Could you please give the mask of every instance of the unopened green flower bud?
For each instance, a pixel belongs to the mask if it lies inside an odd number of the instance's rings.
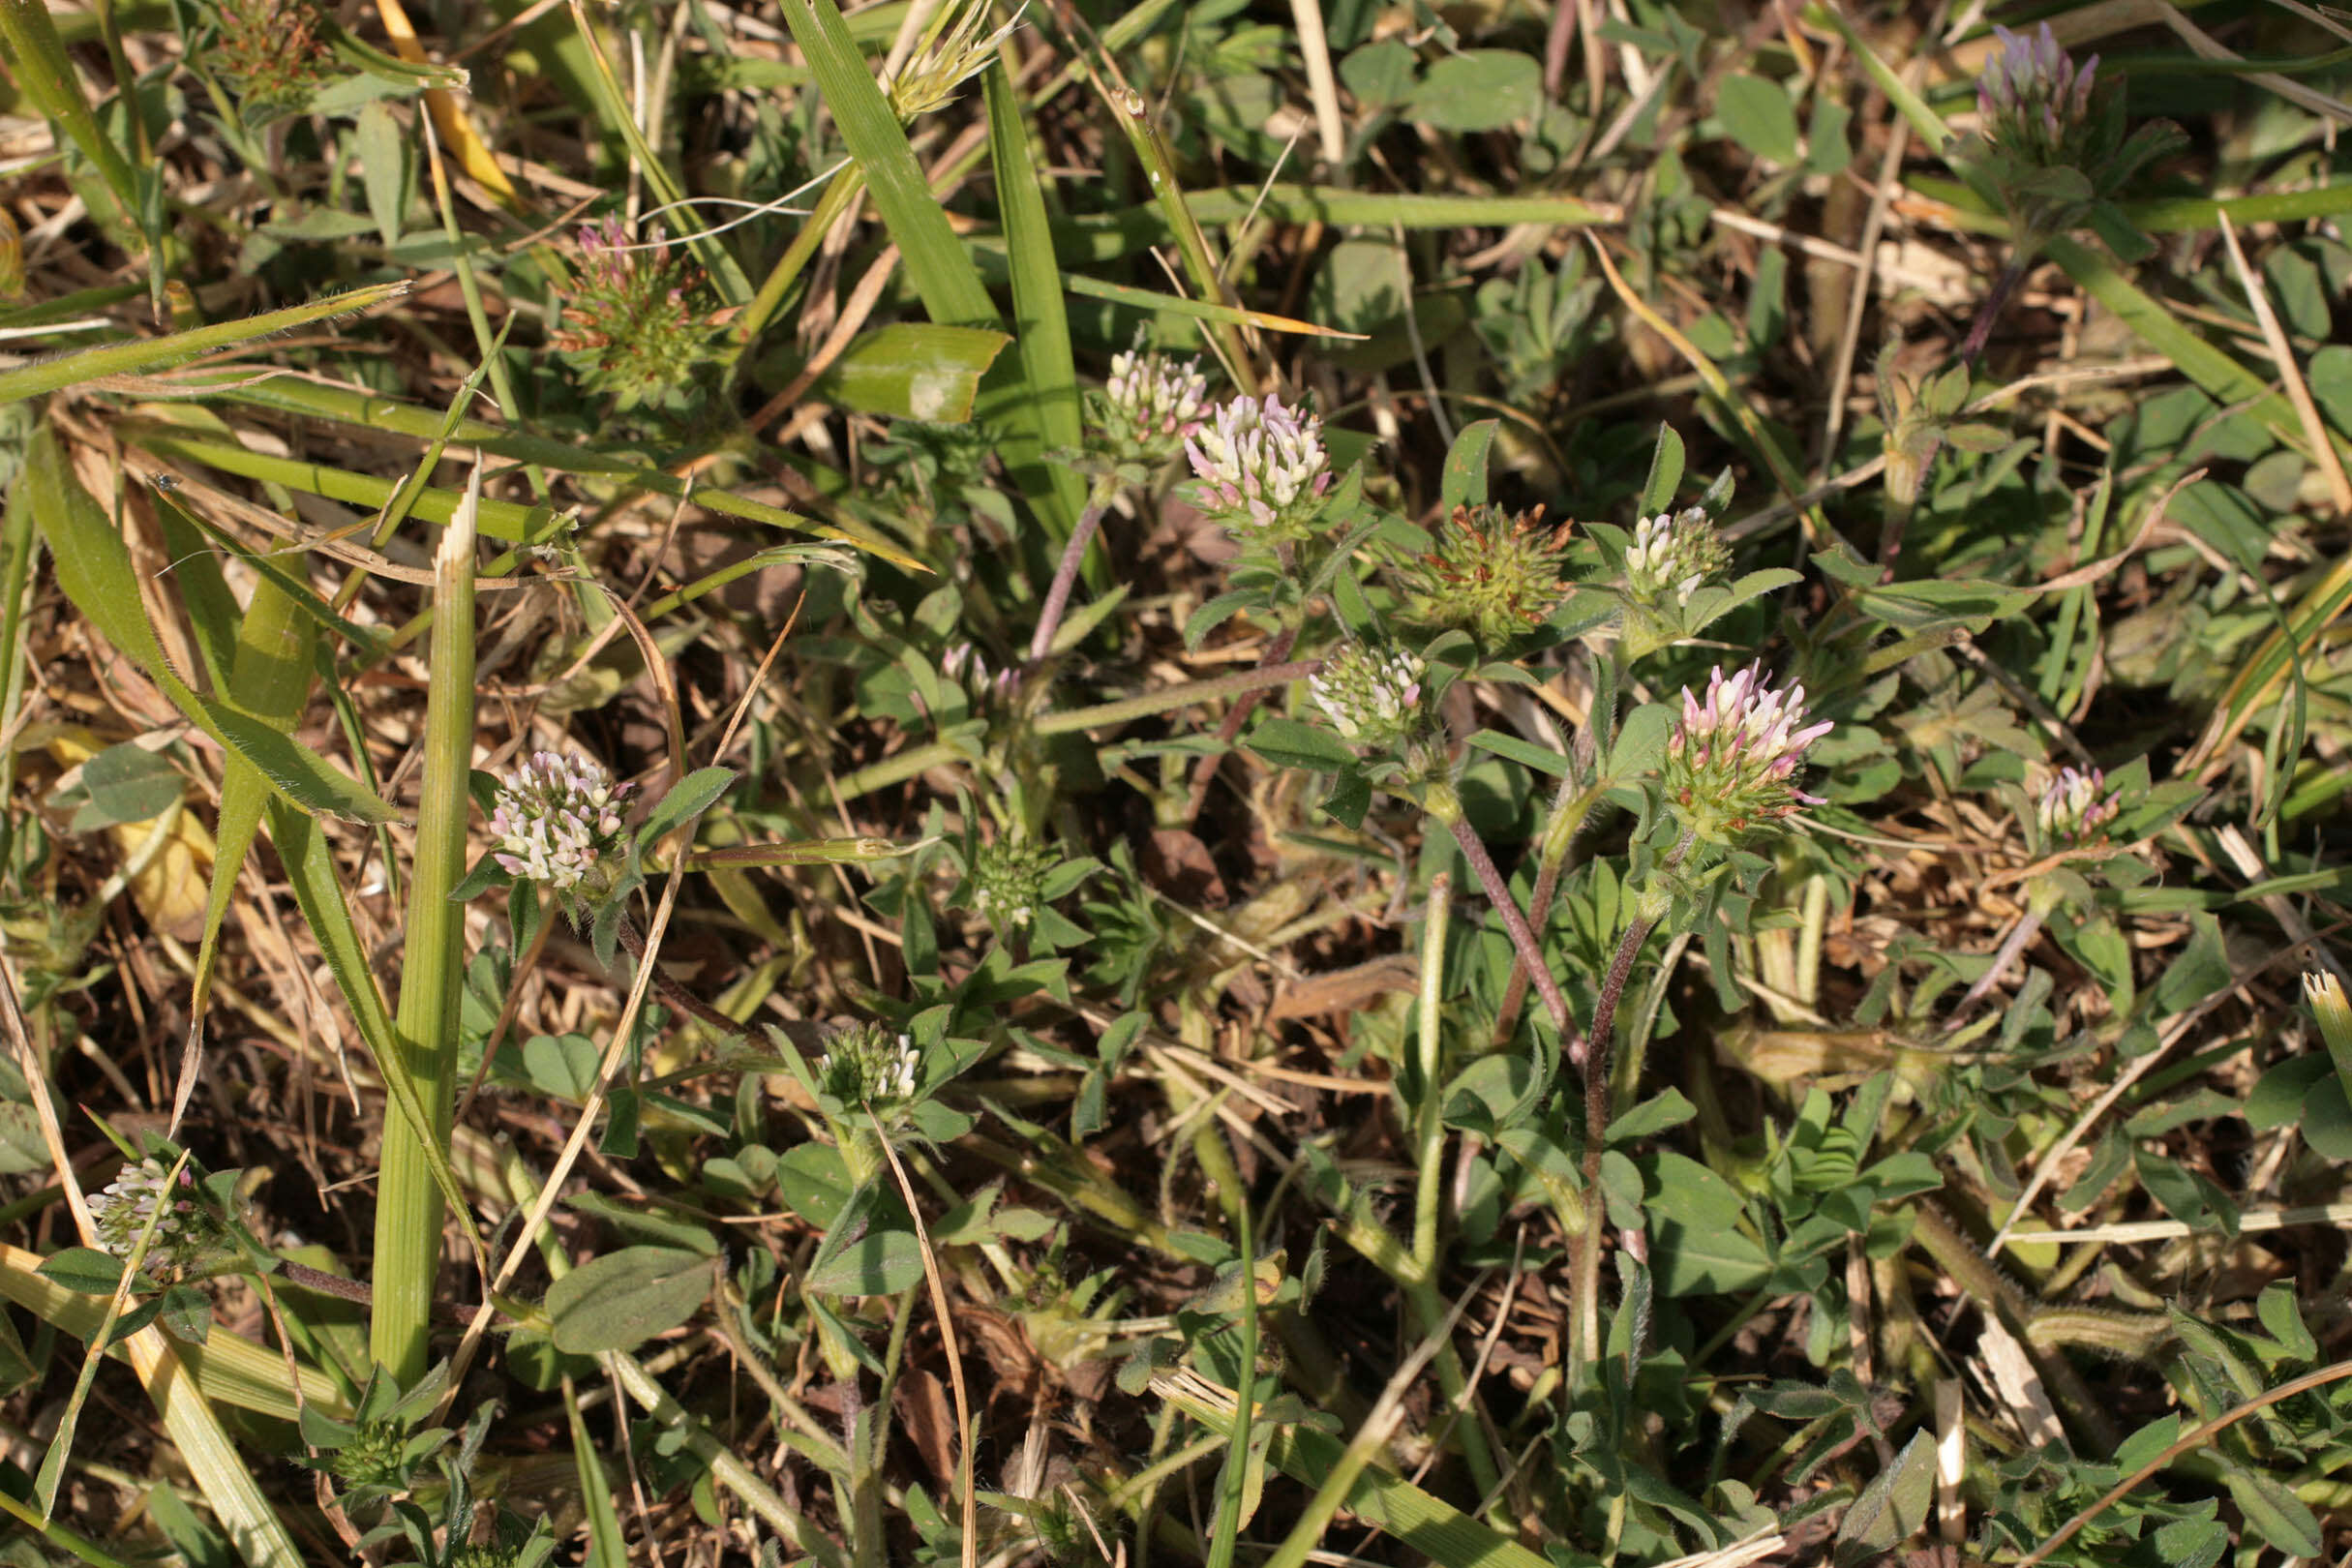
[[[1422,624],[1463,629],[1491,649],[1521,636],[1556,610],[1569,591],[1563,569],[1572,524],[1545,528],[1541,505],[1522,515],[1484,505],[1457,507],[1436,537],[1436,549],[1398,567],[1407,593],[1406,616]]]
[[[1729,569],[1731,555],[1703,508],[1695,506],[1674,514],[1663,514],[1639,522],[1624,559],[1627,592],[1644,605],[1684,607],[1695,592]]]
[[[873,1105],[913,1098],[919,1085],[920,1058],[909,1035],[893,1033],[878,1023],[853,1027],[836,1037],[818,1064],[817,1078],[825,1092],[847,1105]]]
[[[1402,649],[1376,649],[1352,642],[1327,659],[1319,672],[1309,678],[1310,693],[1342,739],[1374,751],[1390,748],[1412,736],[1420,728],[1423,663],[1419,656]]]
[[[1001,839],[979,848],[970,870],[971,908],[1002,932],[1029,926],[1045,903],[1043,890],[1046,877],[1059,862],[1060,857],[1048,847]]]

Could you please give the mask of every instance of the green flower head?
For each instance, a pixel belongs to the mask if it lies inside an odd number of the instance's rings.
[[[1506,644],[1546,619],[1568,594],[1564,566],[1572,524],[1545,528],[1543,507],[1513,515],[1496,506],[1458,506],[1437,536],[1434,551],[1401,563],[1399,571],[1407,594],[1406,616],[1421,624],[1464,629],[1488,648]]]
[[[847,1105],[876,1104],[914,1098],[920,1081],[920,1054],[908,1035],[894,1033],[878,1023],[856,1026],[835,1037],[817,1066],[817,1079],[824,1092]]]
[[[1030,926],[1044,904],[1044,882],[1061,858],[1047,846],[999,839],[977,850],[970,869],[971,908],[1001,932]]]

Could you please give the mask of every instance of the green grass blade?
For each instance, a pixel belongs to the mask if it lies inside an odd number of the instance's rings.
[[[2305,428],[2285,395],[2271,390],[2265,380],[2180,322],[2160,301],[2138,288],[2110,258],[2097,250],[2074,240],[2062,238],[2049,242],[2044,253],[2149,346],[2169,358],[2209,396],[2225,407],[2238,406],[2273,431],[2282,442],[2308,455]],[[2352,462],[2352,444],[2333,431],[2329,437],[2341,457]]]
[[[251,762],[284,797],[305,810],[373,822],[391,821],[397,814],[389,804],[301,744],[226,704],[196,694],[171,667],[146,615],[126,546],[100,506],[74,476],[54,433],[45,427],[30,443],[23,475],[37,524],[50,549],[59,585],[85,618],[122,653],[139,666],[193,723],[225,747]]]
[[[1365,1523],[1377,1527],[1443,1568],[1549,1568],[1546,1559],[1418,1487],[1383,1469],[1368,1468],[1349,1486],[1342,1505]],[[1291,1426],[1274,1433],[1267,1450],[1267,1463],[1312,1488],[1318,1488],[1341,1467],[1344,1446],[1335,1438],[1309,1429]],[[1215,1433],[1231,1438],[1238,1413],[1228,1391],[1214,1389],[1196,1379],[1163,1375],[1153,1378],[1152,1389]]]
[[[188,363],[198,356],[339,316],[348,315],[407,294],[409,285],[401,282],[369,286],[283,310],[156,338],[102,346],[0,371],[0,404],[18,401],[106,377],[146,374]]]
[[[53,1515],[57,1492],[74,1446],[80,1414],[96,1377],[105,1347],[117,1338],[117,1324],[130,1302],[165,1212],[160,1203],[151,1209],[122,1261],[119,1279],[106,1302],[96,1335],[88,1342],[71,1393],[57,1416],[56,1425],[35,1477],[33,1491],[44,1520]],[[166,1173],[163,1187],[168,1191],[186,1169],[188,1157],[184,1151]]]
[[[601,459],[587,448],[515,436],[498,427],[462,419],[452,437],[490,452],[572,472],[620,475],[638,489],[693,501],[711,511],[842,544],[920,573],[927,568],[893,545],[724,491],[690,487],[685,480],[622,460]],[[116,427],[126,440],[155,454],[373,509],[384,508],[401,489],[399,482],[317,464],[251,451],[235,443],[163,425],[133,426],[128,420]],[[222,395],[287,411],[311,413],[431,439],[442,417],[438,411],[283,380],[240,390],[260,394],[275,386],[326,395],[314,400],[294,396],[243,398],[224,388]],[[480,503],[476,525],[481,534],[506,541],[530,541],[548,531],[552,510],[485,498]],[[417,492],[411,515],[430,524],[446,525],[464,498],[457,492],[431,487]],[[405,414],[427,422],[423,430]]]
[[[289,736],[307,703],[312,678],[314,640],[310,624],[287,595],[266,578],[256,583],[241,625],[228,687],[231,700],[258,720]],[[222,926],[270,793],[267,783],[253,765],[231,753],[225,762],[212,875],[192,988],[190,1030],[179,1082],[175,1089],[170,1127],[177,1129],[194,1089]]]
[[[867,67],[833,0],[782,0],[783,15],[796,42],[806,56],[813,78],[865,179],[877,212],[901,252],[908,279],[933,321],[953,325],[997,325],[1000,318],[976,266],[932,194],[893,109]]]
[[[1013,360],[1000,362],[987,379],[982,407],[1008,433],[999,449],[1010,472],[1057,543],[1069,538],[1086,499],[1084,480],[1061,455],[1077,452],[1083,437],[1081,408],[1059,269],[1042,194],[1044,178],[1035,160],[1022,103],[1001,61],[992,62],[983,75],[991,155],[1006,238],[1017,336]],[[1015,404],[1022,406],[1024,417],[1010,417]]]
[[[620,1530],[618,1513],[603,1465],[600,1450],[590,1435],[575,1396],[571,1378],[563,1379],[564,1402],[582,1492],[582,1503],[588,1533],[588,1551],[583,1568],[627,1568],[628,1558],[625,1541]]]
[[[619,133],[662,206],[685,204],[688,195],[645,136],[629,107],[606,54],[588,22],[584,8],[576,4],[571,9],[577,32],[590,65],[588,75],[594,106],[608,126]],[[729,307],[740,307],[752,299],[752,287],[739,266],[715,236],[701,231],[705,226],[689,222],[687,247]]]
[[[132,1564],[109,1554],[88,1538],[53,1520],[44,1521],[37,1512],[8,1493],[0,1492],[0,1511],[5,1513],[56,1547],[94,1568],[133,1568]]]
[[[1198,215],[1191,210],[1180,183],[1173,157],[1147,99],[1125,85],[1111,86],[1116,75],[1105,76],[1106,95],[1114,117],[1147,175],[1164,223],[1195,289],[1203,300],[1233,304]],[[1207,335],[1238,389],[1252,396],[1260,389],[1255,361],[1238,328],[1229,323],[1212,322]]]
[[[445,1155],[451,1118],[464,971],[464,907],[450,896],[465,878],[475,695],[474,532],[469,514],[482,479],[478,465],[469,487],[468,505],[443,533],[437,557],[431,666],[435,675],[427,708],[419,814],[411,867],[395,1050],[377,1064],[387,1080],[405,1078],[424,1111],[423,1127],[407,1117],[387,1118],[378,1183],[371,1353],[404,1387],[414,1382],[428,1365],[430,1316],[440,1251],[444,1194],[432,1154]]]
[[[287,1383],[285,1359],[277,1349],[259,1344],[216,1324],[203,1344],[181,1342],[175,1346],[205,1398],[277,1419],[295,1420],[298,1411]],[[95,1337],[104,1314],[104,1301],[73,1291],[38,1273],[42,1254],[0,1243],[0,1296],[42,1321],[85,1342]],[[302,1368],[303,1399],[332,1416],[348,1414],[348,1402],[331,1378],[312,1369]]]
[[[1260,194],[1256,188],[1182,192],[1182,209],[1198,225],[1235,224],[1254,211],[1259,218],[1278,223],[1433,230],[1535,224],[1566,228],[1611,226],[1622,220],[1615,211],[1564,196],[1527,195],[1472,196],[1415,193],[1372,193],[1318,186],[1273,185]],[[1167,205],[1156,201],[1102,215],[1055,220],[1056,247],[1067,262],[1108,262],[1176,238]]]

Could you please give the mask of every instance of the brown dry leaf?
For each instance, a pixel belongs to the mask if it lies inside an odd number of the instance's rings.
[[[1282,987],[1268,1015],[1270,1020],[1297,1019],[1358,1010],[1383,994],[1394,992],[1412,993],[1418,986],[1418,963],[1413,955],[1394,952],[1346,969],[1311,976]]]
[[[943,1489],[951,1489],[955,1483],[954,1438],[955,1425],[951,1404],[945,1387],[936,1375],[920,1368],[905,1369],[893,1392],[893,1405],[899,1420],[914,1441],[924,1462]]]

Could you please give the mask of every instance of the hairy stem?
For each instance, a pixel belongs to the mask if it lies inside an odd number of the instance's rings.
[[[2031,944],[2042,926],[2043,918],[2039,912],[2030,908],[2019,919],[1995,953],[1993,960],[1986,970],[1963,996],[1945,1025],[1945,1033],[1955,1032],[1964,1025],[1975,1009],[1993,989],[2004,975]]]
[[[1526,920],[1477,832],[1462,816],[1458,802],[1431,803],[1430,813],[1449,828],[1486,893],[1499,912],[1508,935],[1560,1034],[1564,1049],[1573,1050],[1580,1039],[1574,1019]]]
[[[1100,528],[1101,521],[1115,493],[1115,486],[1108,481],[1099,480],[1066,545],[1040,614],[1040,618],[1028,650],[1028,659],[1033,668],[1046,657],[1068,607],[1086,551]]]
[[[1187,827],[1196,821],[1226,752],[1236,739],[1259,699],[1253,692],[1237,702],[1218,731],[1219,750],[1201,759],[1194,771],[1183,820]],[[1295,645],[1297,634],[1295,627],[1277,632],[1268,645],[1261,666],[1280,666],[1288,656]]]

